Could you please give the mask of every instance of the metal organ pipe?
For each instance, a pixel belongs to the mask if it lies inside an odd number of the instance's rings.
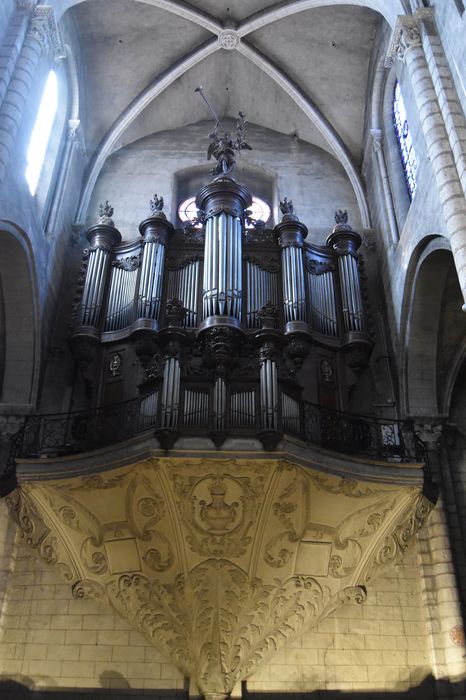
[[[180,385],[180,381],[181,369],[179,361],[176,357],[168,356],[165,359],[163,374],[161,405],[161,428],[177,429],[178,424]]]
[[[165,258],[165,247],[168,240],[174,230],[172,225],[167,220],[162,211],[158,211],[142,222],[139,227],[140,233],[143,237],[143,245],[141,265],[141,273],[137,295],[137,319],[149,319],[157,328],[160,318],[160,310],[162,294],[162,286]]]
[[[358,264],[357,251],[361,243],[361,237],[346,223],[339,222],[334,228],[327,240],[327,244],[333,248],[338,256],[338,270],[339,274],[343,309],[343,317],[346,332],[364,332],[364,322],[361,289]]]
[[[100,324],[100,316],[114,247],[121,242],[121,235],[110,220],[106,222],[99,223],[88,230],[87,237],[90,243],[89,260],[81,305],[80,326],[90,326],[97,330]]]
[[[275,228],[278,242],[282,250],[282,270],[284,314],[286,326],[286,331],[297,330],[307,330],[306,317],[306,303],[303,258],[303,245],[308,229],[292,215],[285,215],[282,220]]]
[[[310,292],[312,319],[312,325],[313,329],[323,334],[333,336],[337,336],[337,322],[334,285],[334,271],[324,271],[308,269],[308,283]]]
[[[203,290],[203,321],[200,329],[215,325],[228,325],[239,326],[241,321],[242,277],[242,237],[244,217],[244,210],[251,205],[252,200],[246,189],[227,177],[217,179],[205,186],[199,193],[196,200],[197,208],[205,212],[206,221],[205,235]]]
[[[257,316],[257,312],[269,301],[278,309],[278,286],[277,273],[268,271],[255,262],[247,260],[246,267],[247,277],[246,324],[248,328],[258,328],[260,325]]]
[[[213,402],[213,430],[225,430],[226,426],[226,387],[224,379],[221,377],[217,377],[214,387]]]
[[[279,427],[279,415],[277,369],[274,350],[270,345],[266,344],[261,348],[260,355],[260,394],[261,428],[262,431],[278,431]]]

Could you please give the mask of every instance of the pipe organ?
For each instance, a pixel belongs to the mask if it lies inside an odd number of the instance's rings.
[[[273,230],[258,225],[248,230],[244,226],[251,200],[248,190],[229,177],[219,176],[202,188],[196,199],[203,226],[175,230],[163,212],[159,202],[139,227],[140,239],[122,244],[120,235],[108,215],[88,230],[89,258],[73,341],[75,355],[89,357],[89,343],[94,353],[115,351],[122,358],[125,348],[133,348],[144,378],[126,382],[123,395],[133,398],[137,389],[141,395],[140,422],[159,431],[161,440],[183,432],[207,430],[218,445],[229,433],[239,431],[262,436],[264,444],[272,447],[282,432],[300,433],[303,422],[301,397],[344,411],[353,375],[358,375],[367,363],[372,344],[365,315],[358,249],[362,240],[348,223],[346,212],[337,212],[336,223],[324,247],[310,243],[306,226],[293,214],[291,203],[282,206],[283,217]],[[125,368],[110,372],[109,381],[120,381]],[[127,375],[137,371],[126,367]],[[107,395],[99,389],[95,396]]]

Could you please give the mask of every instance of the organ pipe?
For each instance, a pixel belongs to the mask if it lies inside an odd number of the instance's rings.
[[[217,377],[214,385],[213,402],[213,429],[221,431],[225,430],[226,424],[226,386],[223,377]]]
[[[183,322],[184,326],[193,328],[197,326],[197,306],[200,260],[192,260],[182,267],[178,269],[169,271],[168,275],[167,298],[169,299],[176,298],[181,300],[187,312]]]
[[[166,429],[175,429],[178,427],[181,369],[179,360],[175,357],[171,356],[166,356],[164,364],[161,397],[161,428]]]
[[[337,317],[334,286],[334,271],[314,272],[308,271],[308,284],[310,297],[311,319],[312,328],[317,331],[323,334],[335,337],[337,334]]]
[[[216,179],[203,188],[196,199],[196,206],[205,213],[205,235],[203,289],[203,322],[200,328],[206,328],[213,325],[228,325],[239,326],[241,321],[242,285],[242,238],[244,222],[244,211],[253,202],[247,190],[229,178],[224,177]]]
[[[248,328],[260,328],[260,323],[257,315],[260,310],[267,302],[271,302],[274,307],[278,308],[279,304],[278,293],[278,276],[276,272],[271,272],[262,268],[259,264],[248,260],[246,264],[247,279],[246,318],[246,324]]]
[[[364,332],[363,304],[362,300],[357,251],[361,243],[361,237],[349,225],[346,220],[337,223],[327,240],[327,244],[333,248],[338,257],[338,270],[340,282],[344,328],[346,332]]]
[[[172,224],[168,222],[163,212],[159,211],[142,222],[138,228],[143,238],[143,244],[141,266],[141,270],[137,295],[137,320],[147,320],[147,323],[137,324],[157,329],[160,321],[163,277],[166,245],[174,230]]]
[[[282,250],[283,311],[286,325],[285,332],[299,331],[307,331],[306,295],[305,288],[303,258],[303,248],[304,240],[307,234],[307,228],[293,214],[285,214],[282,220],[275,228],[278,243]]]
[[[109,217],[101,217],[99,223],[88,230],[87,235],[90,245],[89,260],[82,298],[79,322],[81,326],[88,326],[97,330],[100,325],[102,307],[112,258],[115,246],[121,242],[121,235]]]
[[[271,343],[267,342],[260,348],[260,399],[261,421],[261,430],[264,432],[278,432],[279,428],[279,397],[277,375],[277,371],[276,354],[275,349]]]

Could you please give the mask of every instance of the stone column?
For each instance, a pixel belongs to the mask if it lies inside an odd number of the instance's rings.
[[[60,214],[69,174],[74,152],[80,153],[84,161],[86,160],[86,153],[79,119],[69,119],[68,124],[65,146],[64,148],[56,185],[54,189],[52,202],[48,214],[46,222],[46,235],[50,238],[54,237],[56,225]]]
[[[440,39],[435,30],[433,21],[424,18],[422,25],[423,29],[422,36],[422,41],[430,73],[442,115],[464,195],[466,196],[466,119],[459,101],[448,62],[445,55]]]
[[[26,416],[16,416],[0,415],[0,499],[8,494],[17,487],[15,465],[14,459],[17,455],[17,450],[22,444],[22,439],[23,435],[20,431],[26,419]]]
[[[29,20],[29,13],[20,10],[14,14],[9,24],[3,44],[0,48],[0,105],[2,105],[18,59],[28,26]]]
[[[417,11],[415,16],[402,16],[398,17],[392,36],[385,65],[391,66],[396,57],[405,63],[410,78],[431,165],[436,179],[438,191],[446,224],[446,230],[451,246],[464,301],[463,310],[466,311],[466,202],[448,135],[422,43],[422,20],[431,18],[431,11],[422,9]]]
[[[54,17],[54,9],[50,6],[37,6],[31,10],[31,19],[10,81],[2,104],[0,108],[0,182],[3,181],[10,156],[15,145],[18,132],[22,122],[26,102],[30,95],[40,60],[43,54],[49,52],[53,47],[57,52],[59,45],[57,29]]]
[[[448,496],[448,484],[444,485],[444,471],[441,464],[439,444],[442,434],[442,426],[429,424],[415,426],[417,436],[426,446],[433,478],[443,486],[436,506],[430,515],[423,530],[419,534],[419,545],[424,574],[424,594],[428,608],[431,639],[433,671],[436,680],[448,680],[453,683],[466,678],[466,661],[460,635],[464,638],[464,632],[459,594],[455,573],[455,568],[451,547],[446,504],[445,500]]]
[[[372,144],[374,152],[376,155],[376,160],[379,176],[382,186],[390,233],[391,243],[396,244],[399,239],[399,235],[391,191],[383,148],[383,137],[381,129],[371,129]]]

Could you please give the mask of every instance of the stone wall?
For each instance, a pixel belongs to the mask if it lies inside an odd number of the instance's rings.
[[[72,597],[70,587],[33,556],[25,545],[18,541],[11,558],[11,536],[5,544],[4,597],[1,619],[0,646],[0,690],[9,680],[31,689],[72,690],[111,689],[141,691],[168,691],[186,694],[188,686],[181,673],[123,620],[92,600],[77,600]],[[243,689],[250,693],[275,693],[343,690],[375,693],[404,691],[422,685],[422,694],[414,697],[430,698],[428,682],[431,670],[419,572],[415,548],[388,576],[375,582],[369,591],[367,600],[362,606],[350,605],[339,609],[317,627],[288,645],[250,679]],[[12,685],[9,697],[15,698]],[[238,686],[233,695],[241,694]]]
[[[278,201],[286,196],[293,201],[296,215],[309,227],[308,241],[322,245],[333,227],[335,209],[347,209],[352,226],[357,230],[361,227],[361,218],[353,189],[342,167],[335,158],[322,149],[290,136],[251,124],[248,128],[247,139],[254,149],[244,152],[237,158],[239,166],[233,175],[240,183],[244,172],[253,191],[254,177],[268,179],[273,176],[274,187],[272,203],[274,224],[279,221]],[[184,128],[159,133],[135,142],[119,150],[108,159],[95,187],[88,212],[88,225],[95,223],[99,201],[109,200],[115,207],[114,221],[126,241],[138,237],[138,224],[148,215],[150,199],[155,192],[164,197],[166,215],[177,226],[177,208],[179,203],[175,186],[177,173],[204,170],[204,182],[209,182],[211,164],[206,159],[209,133],[212,127],[211,122],[201,122]],[[234,122],[226,121],[226,125],[235,130]]]

